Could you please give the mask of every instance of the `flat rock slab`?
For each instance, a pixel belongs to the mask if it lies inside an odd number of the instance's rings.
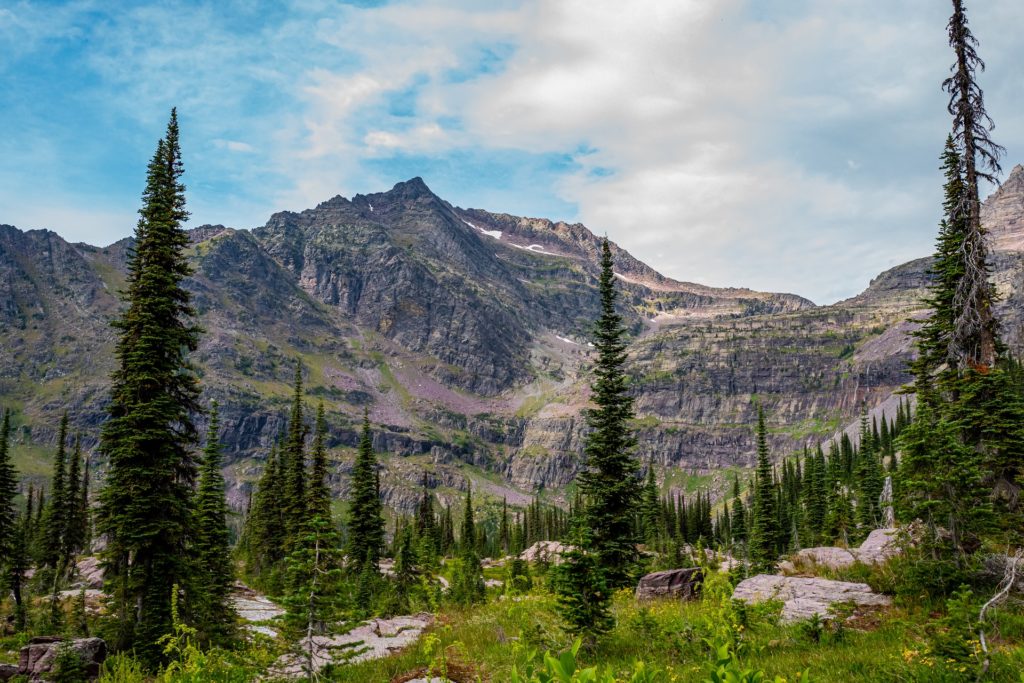
[[[345,634],[334,636],[315,636],[311,639],[304,639],[298,643],[297,650],[308,651],[312,643],[312,665],[317,672],[330,663],[354,663],[386,657],[415,643],[426,629],[433,624],[434,618],[432,614],[422,613],[416,615],[400,616],[389,619],[371,619]],[[290,654],[278,661],[272,675],[288,678],[305,677],[304,660]]]
[[[858,560],[853,553],[846,549],[838,547],[815,547],[800,550],[796,556],[797,562],[808,563],[833,569],[839,569],[851,566]]]
[[[634,593],[637,600],[646,600],[664,597],[670,597],[685,600],[693,599],[698,595],[703,579],[703,571],[699,568],[683,568],[650,573],[641,578]]]
[[[246,624],[246,628],[251,631],[272,637],[276,637],[277,633],[276,629],[266,624],[284,615],[284,609],[265,596],[240,583],[236,583],[230,599],[232,606]]]
[[[867,584],[837,581],[818,578],[792,577],[762,574],[743,580],[735,588],[732,598],[750,603],[756,603],[772,600],[783,601],[782,621],[796,621],[809,618],[815,614],[824,618],[829,617],[828,608],[834,604],[850,602],[860,607],[881,607],[891,605],[891,599],[887,596],[875,593]]]

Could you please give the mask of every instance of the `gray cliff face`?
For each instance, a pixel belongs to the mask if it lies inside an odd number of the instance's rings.
[[[586,338],[599,304],[596,286],[600,240],[583,226],[452,207],[415,178],[383,193],[331,199],[308,211],[277,213],[253,232],[206,225],[191,231],[194,274],[188,281],[205,332],[195,359],[202,372],[205,400],[219,400],[232,504],[243,507],[274,440],[284,431],[295,361],[302,360],[309,410],[322,400],[329,415],[333,489],[344,496],[361,412],[370,410],[376,448],[384,457],[383,494],[390,507],[413,512],[423,472],[442,501],[453,501],[471,480],[485,497],[522,501],[539,489],[559,500],[581,469],[591,357]],[[854,419],[862,404],[877,405],[908,380],[909,336],[927,283],[929,259],[919,259],[881,273],[862,294],[831,306],[817,307],[799,296],[709,287],[667,279],[613,244],[623,314],[634,336],[628,368],[638,413],[639,457],[656,465],[669,486],[709,480],[722,470],[752,464],[754,399],[766,407],[775,453],[816,443]],[[103,417],[114,340],[108,324],[117,311],[130,239],[103,248],[67,243],[54,233],[0,226],[0,397],[18,407],[15,447],[35,459],[47,457],[59,415],[66,407],[87,448],[94,449]],[[1003,336],[1014,349],[1024,347],[1024,169],[1018,167],[985,206]]]

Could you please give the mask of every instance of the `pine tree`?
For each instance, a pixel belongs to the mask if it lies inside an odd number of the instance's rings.
[[[296,538],[293,548],[287,559],[287,582],[290,589],[284,600],[286,610],[285,623],[290,635],[305,637],[303,653],[306,672],[312,677],[314,658],[325,654],[315,650],[318,646],[313,636],[328,633],[343,616],[345,605],[345,585],[341,568],[342,560],[340,535],[332,519],[330,494],[327,482],[326,440],[326,423],[322,403],[318,409],[313,446],[313,463],[308,480],[304,527]]]
[[[779,524],[774,474],[768,451],[767,436],[763,409],[759,406],[756,432],[757,450],[757,465],[755,475],[754,499],[752,512],[753,522],[749,536],[750,558],[756,569],[770,568],[778,557],[781,540],[781,530]]]
[[[950,531],[954,562],[960,562],[968,548],[976,546],[978,537],[993,524],[991,500],[983,481],[984,473],[978,452],[962,441],[957,425],[946,419],[929,401],[919,402],[912,424],[901,433],[900,444],[903,454],[898,475],[902,510],[904,519],[924,519],[931,527],[940,526]]]
[[[86,521],[81,503],[83,484],[81,441],[80,435],[76,435],[74,446],[68,465],[67,477],[64,531],[62,547],[64,566],[71,566],[74,562],[76,555],[84,549],[86,530]]]
[[[983,93],[977,81],[977,71],[984,70],[984,63],[976,53],[977,42],[969,28],[962,0],[953,0],[954,10],[947,27],[949,43],[956,56],[949,78],[944,81],[943,88],[949,95],[948,111],[953,118],[952,137],[962,162],[963,178],[960,195],[954,203],[951,219],[963,222],[965,230],[960,244],[963,272],[957,280],[953,296],[953,323],[948,350],[949,366],[961,369],[991,369],[995,364],[998,345],[992,308],[994,289],[988,278],[987,251],[980,216],[979,179],[996,183],[996,176],[1000,171],[999,160],[1005,150],[993,142],[989,134],[994,126],[984,107]]]
[[[194,607],[196,624],[204,640],[227,645],[232,634],[235,615],[229,601],[234,579],[234,574],[230,556],[230,536],[227,524],[228,507],[225,497],[225,482],[222,471],[223,461],[219,439],[219,414],[217,402],[213,402],[200,472],[199,486],[195,501],[194,539],[192,546],[198,588]]]
[[[657,484],[652,462],[648,468],[647,478],[641,492],[639,513],[643,537],[648,545],[656,544],[660,531],[660,515]]]
[[[570,533],[570,549],[562,555],[562,563],[555,567],[553,581],[559,611],[569,632],[585,641],[589,649],[593,648],[598,638],[609,631],[614,625],[614,618],[611,613],[611,592],[604,577],[605,573],[595,552],[586,549],[594,547],[583,518],[576,518]]]
[[[11,461],[9,449],[11,426],[11,416],[9,410],[3,410],[0,420],[0,551],[6,556],[17,541],[18,526],[14,506],[14,500],[17,494],[17,476]],[[27,515],[31,519],[31,509]]]
[[[364,412],[362,431],[352,474],[348,526],[348,560],[354,575],[360,574],[366,561],[371,563],[373,572],[378,572],[380,555],[384,544],[384,521],[381,515],[381,508],[376,471],[377,463],[373,447],[368,412]]]
[[[732,515],[730,520],[731,536],[733,542],[741,544],[747,542],[746,514],[744,505],[742,500],[738,476],[734,477]]]
[[[320,516],[326,519],[331,516],[331,496],[328,484],[328,478],[326,444],[327,428],[324,406],[322,402],[318,405],[315,425],[311,471],[309,477],[307,491],[308,518]]]
[[[283,498],[282,494],[285,488],[283,472],[276,444],[271,449],[255,492],[250,512],[246,520],[244,535],[246,539],[245,555],[247,564],[246,570],[254,577],[270,572],[283,558],[283,550],[286,537]]]
[[[422,573],[417,552],[413,540],[412,528],[407,526],[400,533],[396,534],[396,546],[394,572],[394,584],[397,601],[397,612],[402,613],[407,613],[420,585],[420,578]]]
[[[884,485],[884,478],[882,473],[881,464],[877,451],[877,441],[869,434],[867,426],[866,415],[862,415],[861,426],[861,447],[858,452],[857,467],[857,514],[859,525],[865,529],[873,529],[880,521],[879,499]]]
[[[116,619],[119,627],[112,644],[117,649],[134,649],[150,665],[162,659],[157,639],[172,629],[170,603],[173,587],[179,584],[189,590],[186,545],[190,529],[190,505],[196,470],[192,447],[198,438],[191,416],[199,411],[197,376],[186,355],[197,348],[199,330],[192,321],[195,313],[182,282],[192,272],[184,255],[190,239],[182,226],[187,217],[176,111],[172,111],[165,138],[160,141],[149,166],[133,251],[129,258],[124,310],[113,324],[119,334],[107,420],[101,432],[100,450],[110,460],[98,518],[99,529],[109,539],[103,555],[110,614]]]
[[[88,455],[83,456],[82,476],[82,480],[76,516],[81,535],[81,544],[80,549],[87,552],[91,549],[92,541],[92,529],[90,499],[90,464]]]
[[[51,569],[57,569],[64,557],[64,544],[65,526],[67,521],[68,501],[66,486],[66,475],[67,459],[66,448],[68,425],[68,416],[66,411],[62,416],[58,433],[58,440],[53,469],[50,500],[44,516],[45,529],[44,533],[41,558],[43,565]]]
[[[477,534],[472,502],[472,489],[469,482],[465,502],[459,547],[459,557],[453,577],[451,589],[452,599],[460,604],[469,605],[481,602],[485,599],[485,588],[480,560],[476,547]]]
[[[26,624],[27,608],[23,593],[25,575],[31,564],[30,549],[32,545],[34,493],[30,485],[25,501],[25,512],[16,519],[12,537],[9,543],[5,543],[3,549],[8,560],[6,568],[7,580],[6,584],[10,589],[14,605],[14,627],[17,632],[24,631]],[[2,453],[4,434],[0,432],[0,464],[6,458]]]
[[[606,238],[602,244],[600,285],[601,313],[594,330],[597,359],[594,369],[595,380],[592,385],[592,401],[597,407],[586,412],[586,419],[590,430],[585,440],[586,468],[579,477],[580,487],[585,497],[585,518],[591,533],[587,536],[598,563],[604,570],[604,579],[612,589],[630,584],[638,559],[632,515],[640,495],[638,464],[633,456],[636,442],[629,423],[634,417],[633,406],[624,369],[626,358],[626,331],[621,317],[615,310],[616,294],[610,246]]]
[[[304,420],[302,371],[302,363],[296,363],[292,405],[287,436],[281,455],[282,470],[284,477],[284,499],[282,507],[286,534],[286,547],[290,548],[295,539],[304,533],[308,507],[306,496],[306,469],[305,440],[307,432]]]

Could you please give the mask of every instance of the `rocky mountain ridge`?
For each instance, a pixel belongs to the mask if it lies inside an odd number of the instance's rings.
[[[596,275],[599,239],[583,226],[453,207],[415,178],[382,193],[334,198],[304,212],[279,212],[253,231],[206,225],[191,231],[194,273],[189,282],[205,333],[197,355],[207,396],[220,402],[233,500],[241,506],[272,441],[282,431],[295,359],[303,360],[309,401],[324,400],[332,424],[333,486],[345,492],[358,413],[369,407],[378,451],[386,454],[383,490],[393,508],[410,511],[423,469],[442,498],[452,498],[471,478],[485,493],[519,503],[538,489],[559,498],[578,472],[588,379],[587,330],[597,311]],[[670,280],[614,246],[624,316],[635,336],[629,367],[636,393],[642,459],[656,463],[666,486],[685,489],[752,461],[752,398],[756,396],[769,410],[774,445],[780,452],[825,437],[854,417],[862,404],[879,404],[906,380],[909,318],[921,314],[919,300],[927,281],[927,258],[913,261],[880,274],[861,295],[821,308],[798,296],[716,288]],[[0,226],[0,396],[17,410],[19,463],[30,476],[43,476],[58,414],[67,407],[90,448],[95,446],[112,362],[110,320],[116,313],[130,239],[103,248],[67,243],[53,232]],[[1021,348],[1024,281],[1024,170],[1019,165],[985,205],[1004,335],[1013,348]]]

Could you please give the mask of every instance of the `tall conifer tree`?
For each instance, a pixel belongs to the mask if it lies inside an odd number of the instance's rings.
[[[68,503],[66,484],[67,453],[66,448],[68,425],[68,416],[66,411],[62,416],[58,432],[58,441],[55,456],[50,491],[50,500],[44,516],[45,529],[42,546],[42,564],[55,570],[64,558],[63,544],[67,519]]]
[[[599,283],[601,314],[594,328],[594,345],[597,356],[592,387],[592,401],[597,407],[586,412],[586,419],[591,431],[587,434],[585,447],[586,467],[578,479],[585,498],[586,525],[590,531],[586,539],[592,544],[598,565],[604,569],[606,582],[613,589],[629,585],[638,560],[633,519],[640,492],[639,466],[634,456],[636,441],[629,422],[634,418],[633,403],[624,369],[627,356],[626,330],[622,318],[615,309],[616,295],[612,256],[609,243],[606,238],[602,244],[601,271]]]
[[[377,464],[373,446],[368,412],[364,411],[362,430],[352,475],[348,525],[348,562],[355,576],[362,572],[364,562],[369,562],[373,572],[377,572],[380,555],[384,545],[384,521],[381,515],[381,504],[379,496],[376,469]]]
[[[749,536],[750,557],[756,568],[770,568],[778,557],[782,536],[778,513],[775,480],[767,443],[767,435],[763,408],[758,405],[758,418],[756,430],[757,460],[752,518],[752,525]]]
[[[68,464],[66,489],[65,496],[66,500],[64,514],[64,535],[62,541],[63,564],[68,567],[73,563],[76,555],[84,549],[85,531],[84,527],[85,521],[81,515],[82,462],[81,441],[80,435],[76,435],[71,455]]]
[[[949,366],[961,369],[991,369],[995,364],[998,346],[992,308],[994,289],[990,282],[986,247],[980,215],[979,181],[996,182],[996,176],[1000,171],[999,160],[1005,150],[991,139],[990,132],[994,126],[985,109],[983,93],[977,81],[977,73],[984,70],[985,65],[976,52],[977,42],[968,25],[963,0],[953,0],[953,12],[947,27],[949,42],[956,58],[943,87],[949,95],[948,111],[953,117],[952,138],[962,162],[962,181],[959,195],[952,205],[951,222],[963,223],[964,231],[959,247],[962,271],[953,293],[953,324],[948,349]]]
[[[286,545],[290,545],[293,540],[302,534],[307,517],[308,505],[306,497],[306,467],[305,440],[307,432],[304,420],[302,366],[299,361],[296,365],[292,405],[289,421],[287,437],[281,453],[281,460],[285,486],[283,508],[286,533]]]
[[[197,348],[199,334],[189,293],[182,282],[192,271],[184,255],[190,240],[182,225],[187,218],[177,116],[173,109],[164,139],[160,140],[147,172],[147,180],[123,297],[126,307],[113,325],[119,333],[107,420],[101,432],[100,449],[110,461],[97,522],[108,541],[103,557],[111,614],[120,624],[112,645],[119,649],[133,647],[151,665],[163,657],[157,639],[172,629],[171,595],[176,585],[190,591],[186,546],[190,530],[190,506],[197,468],[192,448],[198,439],[192,416],[199,411],[197,376],[186,355]]]
[[[16,543],[17,526],[16,513],[14,506],[14,500],[17,494],[17,476],[11,461],[9,445],[11,426],[11,418],[9,409],[4,409],[0,418],[0,551],[6,555]],[[30,509],[26,515],[30,519],[32,515]]]
[[[219,406],[214,402],[211,409],[209,426],[200,471],[199,487],[195,500],[195,515],[193,553],[197,575],[197,591],[195,610],[197,624],[203,637],[212,642],[227,644],[232,633],[235,615],[229,601],[234,579],[234,573],[230,558],[230,536],[227,524],[228,508],[225,496],[225,482],[222,471],[223,461],[219,436]]]

